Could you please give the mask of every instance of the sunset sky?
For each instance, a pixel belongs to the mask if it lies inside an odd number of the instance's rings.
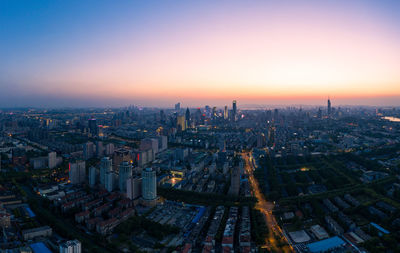
[[[170,106],[179,101],[185,106],[224,105],[236,99],[239,105],[248,104],[306,104],[310,105],[325,104],[327,97],[331,97],[333,105],[400,105],[400,1],[337,0],[333,1],[294,0],[290,1],[60,1],[10,1],[0,1],[0,107],[23,106],[119,106],[132,104],[146,106]]]

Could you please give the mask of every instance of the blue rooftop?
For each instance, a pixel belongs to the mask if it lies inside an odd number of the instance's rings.
[[[377,224],[373,222],[370,223],[370,224],[381,232],[385,234],[389,234],[390,232],[387,230],[383,228]]]
[[[32,210],[31,211],[30,207],[25,207],[25,209],[27,212],[30,218],[32,218],[36,216]]]
[[[43,244],[45,243],[40,242],[36,243],[30,244],[30,246],[32,249],[34,253],[53,253]]]
[[[323,252],[339,247],[345,244],[345,243],[342,239],[337,236],[335,236],[330,238],[316,242],[308,244],[307,246],[310,252],[314,253]]]
[[[197,223],[203,215],[206,210],[206,209],[205,207],[201,207],[200,206],[199,211],[195,217],[192,221],[192,223]]]

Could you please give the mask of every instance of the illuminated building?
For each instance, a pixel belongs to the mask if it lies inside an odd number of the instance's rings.
[[[215,118],[217,115],[217,108],[214,106],[212,109],[212,119],[216,119]]]
[[[190,111],[188,107],[185,114],[186,123],[186,127],[190,127],[191,124],[190,119],[191,115],[190,117]]]
[[[177,116],[177,128],[182,131],[185,131],[186,129],[186,123],[185,116],[183,115],[179,115],[181,116]]]

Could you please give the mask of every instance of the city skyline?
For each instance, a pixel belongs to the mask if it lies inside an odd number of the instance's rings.
[[[400,0],[252,0],[155,1],[119,0],[20,1],[2,0],[0,8],[0,252],[67,253],[124,253],[131,252],[228,253],[271,252],[296,253],[346,252],[353,253],[400,252]]]
[[[251,2],[205,2],[180,4],[174,1],[168,1],[164,3],[122,2],[115,4],[99,1],[58,3],[45,1],[40,3],[27,3],[2,2],[0,18],[4,28],[0,30],[0,34],[4,39],[0,51],[3,60],[0,64],[0,107],[97,107],[135,105],[146,106],[169,107],[178,101],[191,107],[210,105],[223,106],[235,99],[242,105],[247,104],[268,105],[325,105],[328,95],[334,101],[333,106],[344,105],[400,106],[400,33],[397,28],[400,24],[400,19],[397,14],[400,4],[395,1],[325,1]]]

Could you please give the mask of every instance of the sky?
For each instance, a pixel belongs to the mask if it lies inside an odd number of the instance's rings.
[[[239,106],[247,104],[318,105],[326,104],[326,99],[330,97],[333,105],[400,106],[400,14],[400,1],[341,0],[223,1],[105,1],[101,0],[69,1],[25,1],[1,0],[0,5],[0,107],[30,106],[41,107],[121,106],[130,105],[172,107],[178,100],[183,106],[226,105],[236,98]]]

